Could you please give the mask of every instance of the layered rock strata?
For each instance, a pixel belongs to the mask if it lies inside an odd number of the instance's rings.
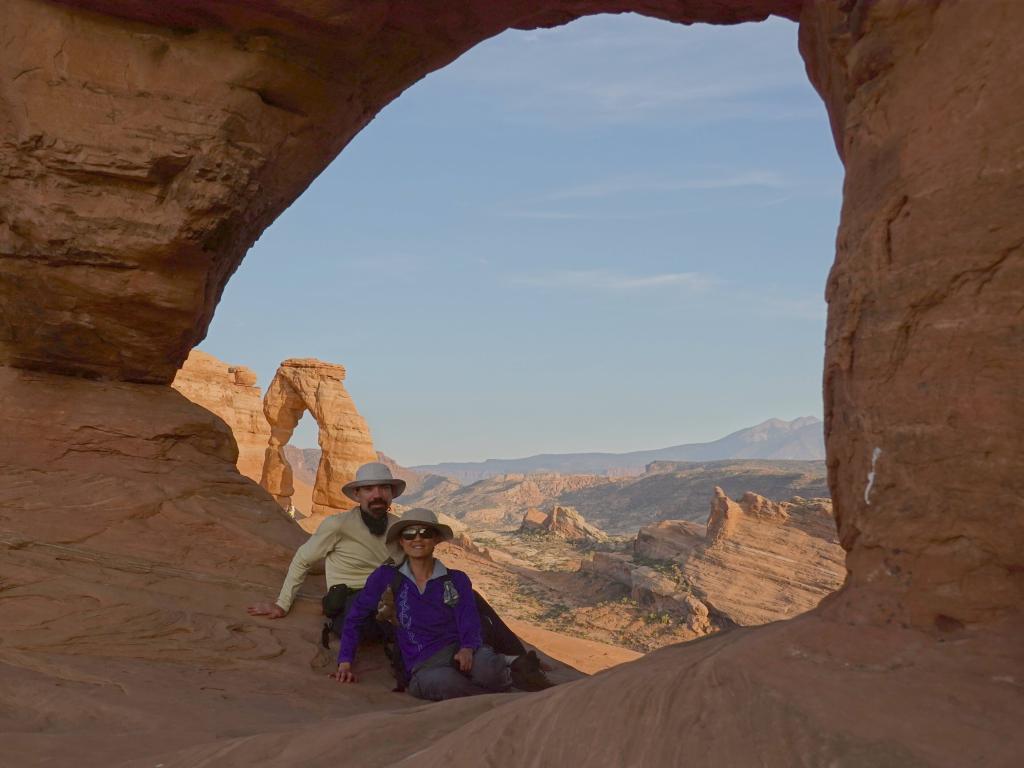
[[[716,488],[704,537],[693,535],[692,526],[661,523],[640,530],[633,549],[640,558],[669,560],[678,564],[680,578],[692,594],[712,607],[716,613],[740,625],[755,625],[790,617],[808,611],[843,584],[845,554],[838,542],[830,501],[797,499],[778,503],[749,492],[737,503]]]
[[[260,483],[275,497],[283,509],[289,509],[294,492],[293,471],[283,451],[303,414],[308,411],[318,425],[318,440],[321,453],[313,489],[311,515],[315,517],[350,508],[353,503],[340,491],[343,485],[353,479],[359,466],[377,459],[368,427],[343,384],[346,374],[345,367],[307,358],[285,360],[278,369],[264,399],[264,411],[271,432]]]
[[[261,479],[266,450],[270,437],[270,428],[263,412],[263,402],[260,389],[256,385],[256,374],[245,366],[229,365],[198,349],[193,349],[172,383],[172,387],[190,400],[217,415],[227,424],[238,446],[237,468],[242,474],[258,483]]]
[[[581,571],[627,585],[633,599],[645,606],[682,615],[694,633],[703,634],[730,624],[757,625],[792,617],[809,610],[841,586],[845,571],[829,500],[800,500],[778,503],[749,492],[737,504],[716,488],[707,527],[686,521],[665,521],[643,528],[635,539],[632,554],[598,553],[581,564]]]

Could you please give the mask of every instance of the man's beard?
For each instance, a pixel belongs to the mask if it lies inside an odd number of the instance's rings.
[[[360,505],[360,512],[363,521],[373,536],[383,536],[387,529],[389,521],[386,513],[379,517],[374,516],[366,511]]]

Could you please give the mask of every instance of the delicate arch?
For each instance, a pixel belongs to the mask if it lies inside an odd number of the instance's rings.
[[[344,366],[303,358],[282,361],[264,397],[264,414],[270,426],[270,435],[260,483],[284,509],[289,510],[294,489],[292,468],[283,452],[304,412],[309,412],[317,423],[321,456],[314,485],[312,514],[325,514],[350,507],[352,503],[341,492],[341,486],[354,478],[358,466],[377,459],[368,427],[343,384],[346,374]]]

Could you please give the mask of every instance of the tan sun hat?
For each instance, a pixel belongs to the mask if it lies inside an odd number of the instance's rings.
[[[342,493],[354,501],[359,501],[353,493],[357,488],[376,485],[388,485],[392,487],[394,499],[398,497],[406,490],[406,481],[393,477],[390,470],[384,463],[372,462],[362,465],[357,471],[355,479],[342,487]]]
[[[397,540],[403,530],[408,527],[419,525],[426,525],[434,528],[440,532],[442,540],[449,541],[453,539],[454,535],[452,529],[447,525],[439,522],[434,512],[425,508],[411,508],[406,511],[400,519],[393,523],[388,529],[386,537],[386,543],[390,544]]]

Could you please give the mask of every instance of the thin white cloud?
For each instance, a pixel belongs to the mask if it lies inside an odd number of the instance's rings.
[[[511,218],[550,221],[568,221],[593,220],[600,217],[591,214],[557,211],[521,210],[507,210],[500,213],[502,217]]]
[[[808,113],[801,97],[809,91],[806,75],[795,54],[796,28],[792,23],[775,20],[762,24],[726,28],[698,27],[686,28],[628,15],[614,18],[589,17],[564,28],[507,33],[488,41],[464,56],[465,66],[455,65],[450,74],[452,81],[501,92],[510,122],[546,120],[561,125],[600,122],[616,124],[645,121],[672,113],[675,119],[693,123],[736,120],[763,121],[821,119],[822,109]]]
[[[554,191],[544,197],[549,200],[592,199],[639,192],[661,192],[734,189],[741,188],[757,188],[780,189],[789,188],[793,184],[778,172],[759,170],[752,170],[716,177],[701,177],[689,179],[667,180],[636,178],[621,178],[574,186]]]
[[[590,291],[612,292],[617,291],[638,291],[672,287],[695,291],[704,291],[714,284],[713,278],[702,273],[692,272],[667,273],[648,275],[628,275],[604,269],[593,270],[558,270],[536,275],[517,278],[516,282],[548,288],[563,288]]]
[[[631,221],[646,220],[678,215],[678,211],[652,211],[648,210],[632,213],[593,213],[551,210],[523,209],[516,208],[495,211],[496,214],[504,218],[541,221],[564,222],[593,221]]]

